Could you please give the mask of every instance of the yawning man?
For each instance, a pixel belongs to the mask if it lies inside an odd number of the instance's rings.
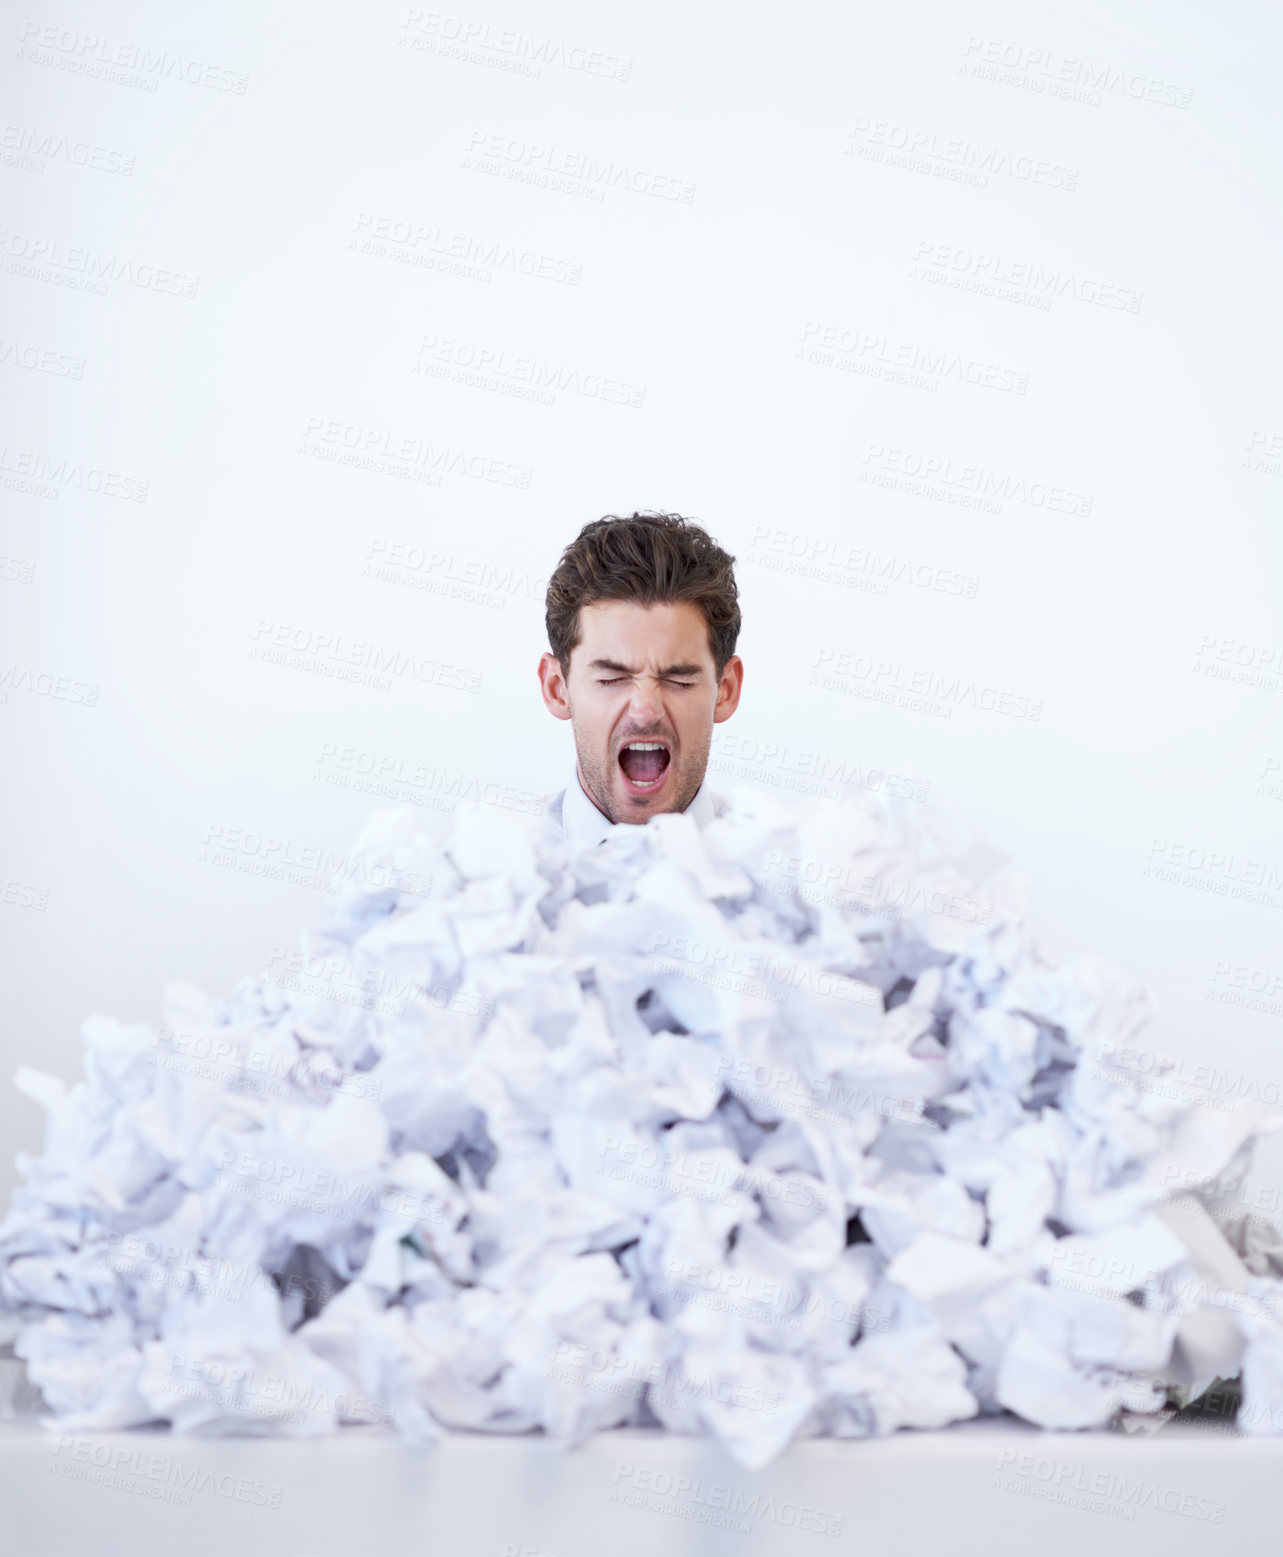
[[[742,690],[743,666],[735,651],[741,620],[732,559],[701,527],[674,514],[636,514],[626,518],[611,516],[588,524],[564,551],[547,590],[546,621],[550,650],[541,656],[538,673],[545,706],[557,718],[571,722],[576,754],[575,776],[550,804],[549,816],[576,843],[598,842],[617,824],[642,824],[658,813],[689,811],[700,827],[726,810],[726,802],[706,789],[705,778],[713,727],[735,713]]]

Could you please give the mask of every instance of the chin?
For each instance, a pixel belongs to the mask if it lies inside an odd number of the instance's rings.
[[[643,823],[655,815],[662,814],[666,808],[660,804],[650,802],[633,797],[617,797],[614,802],[617,821],[625,823]]]
[[[627,791],[620,787],[612,797],[612,803],[619,814],[619,820],[643,823],[656,815],[676,812],[683,808],[679,805],[680,791],[676,784],[664,784],[664,793],[653,795],[639,795]]]

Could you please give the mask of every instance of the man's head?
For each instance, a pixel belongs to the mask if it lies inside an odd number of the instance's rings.
[[[714,724],[729,718],[739,703],[744,667],[734,651],[741,622],[732,560],[702,528],[674,514],[634,514],[629,518],[609,517],[590,523],[564,552],[548,584],[546,622],[551,650],[541,657],[539,675],[545,705],[556,717],[572,721],[581,783],[599,809],[613,822],[643,823],[657,813],[685,810],[703,782]]]

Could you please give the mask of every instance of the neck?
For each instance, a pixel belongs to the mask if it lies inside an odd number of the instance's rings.
[[[596,801],[589,787],[585,782],[582,770],[576,760],[576,777],[583,793],[606,821],[614,821],[601,808]]]

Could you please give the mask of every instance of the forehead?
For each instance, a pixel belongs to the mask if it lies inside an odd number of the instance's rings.
[[[581,607],[579,615],[580,642],[571,656],[582,663],[603,657],[636,668],[659,668],[676,664],[703,664],[714,668],[706,620],[699,606],[687,601],[658,603],[646,605],[633,601],[600,601]]]

